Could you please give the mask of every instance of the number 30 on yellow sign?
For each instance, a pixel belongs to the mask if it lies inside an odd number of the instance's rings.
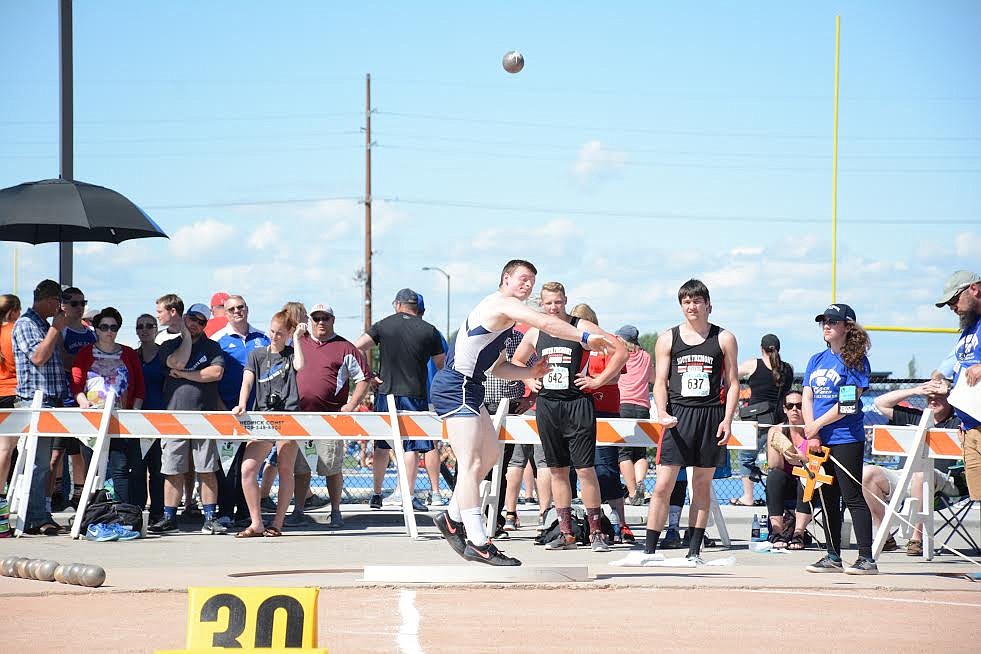
[[[325,654],[328,650],[317,648],[317,604],[319,588],[228,587],[224,588],[188,588],[188,618],[186,650],[158,651],[158,654],[205,652],[227,649],[246,651],[260,650],[269,654],[286,649],[291,652],[321,652]]]

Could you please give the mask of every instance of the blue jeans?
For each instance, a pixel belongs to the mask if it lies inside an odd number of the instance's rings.
[[[111,441],[108,459],[107,473],[113,482],[113,489],[117,500],[121,502],[136,505],[142,509],[146,502],[146,467],[141,456],[140,443],[139,439],[115,439]]]

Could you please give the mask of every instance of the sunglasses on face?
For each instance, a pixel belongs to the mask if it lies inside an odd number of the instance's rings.
[[[239,305],[227,308],[226,309],[227,312],[238,312],[243,311],[246,309],[246,305],[242,304],[243,305]]]
[[[786,410],[801,410],[802,408],[802,403],[785,403],[784,406]]]
[[[207,324],[207,319],[205,318],[200,317],[196,316],[188,316],[189,319],[193,322],[199,325],[203,326]]]
[[[142,324],[138,324],[136,325],[136,329],[155,329],[157,325],[150,323],[144,323]]]
[[[947,307],[952,308],[956,308],[959,302],[959,298],[967,288],[967,286],[956,293],[947,304]]]
[[[821,324],[823,328],[825,326],[829,327],[836,327],[842,323],[838,320],[833,320],[827,319],[829,320],[823,320]]]
[[[63,304],[69,306],[76,308],[83,307],[87,305],[87,300],[74,300],[70,301],[64,301]]]
[[[329,322],[333,316],[326,314],[319,314],[316,316],[310,316],[311,321],[318,323],[325,322]]]
[[[106,332],[112,331],[114,333],[118,332],[121,327],[117,324],[111,324],[101,323],[97,328],[99,331]]]

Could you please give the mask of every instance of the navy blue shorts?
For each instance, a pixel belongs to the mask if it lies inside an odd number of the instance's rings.
[[[395,396],[397,410],[408,411],[429,411],[427,399],[403,396]],[[431,440],[417,439],[402,439],[403,449],[408,452],[427,452],[435,449],[435,442]],[[379,412],[389,412],[387,395],[380,394],[376,396],[375,410]],[[388,442],[384,440],[375,440],[375,449],[392,449]]]
[[[444,367],[438,371],[433,380],[430,392],[431,400],[438,418],[459,417],[474,417],[480,415],[485,393],[484,386],[467,377],[458,371]]]

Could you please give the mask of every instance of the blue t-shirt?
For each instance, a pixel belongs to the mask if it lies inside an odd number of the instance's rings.
[[[219,382],[218,391],[222,401],[229,410],[237,405],[245,368],[249,353],[259,347],[267,347],[270,343],[269,338],[262,332],[248,325],[245,338],[226,327],[212,336],[213,340],[217,341],[225,356],[225,366],[223,376]],[[249,400],[248,406],[252,406],[255,396],[255,386],[254,384]]]
[[[840,387],[852,385],[859,389],[866,390],[869,384],[870,366],[867,357],[863,357],[861,370],[847,368],[841,357],[829,348],[811,357],[807,365],[803,379],[803,386],[811,388],[813,395],[813,419],[818,419],[838,403]],[[855,414],[845,416],[821,429],[819,433],[820,440],[823,445],[833,445],[866,441],[863,425],[863,398],[858,398]]]
[[[150,410],[161,410],[166,409],[166,405],[163,394],[163,387],[166,373],[164,364],[158,351],[156,355],[148,362],[144,360],[142,355],[138,352],[142,367],[145,390],[145,395],[143,405],[143,409]]]
[[[979,349],[979,337],[981,337],[981,318],[979,318],[973,326],[964,330],[954,350],[955,362],[953,367],[954,377],[954,384],[956,384],[959,377],[962,372],[973,365],[981,363],[981,349]],[[973,429],[978,427],[981,423],[977,418],[955,408],[956,415],[961,419],[964,429]]]

